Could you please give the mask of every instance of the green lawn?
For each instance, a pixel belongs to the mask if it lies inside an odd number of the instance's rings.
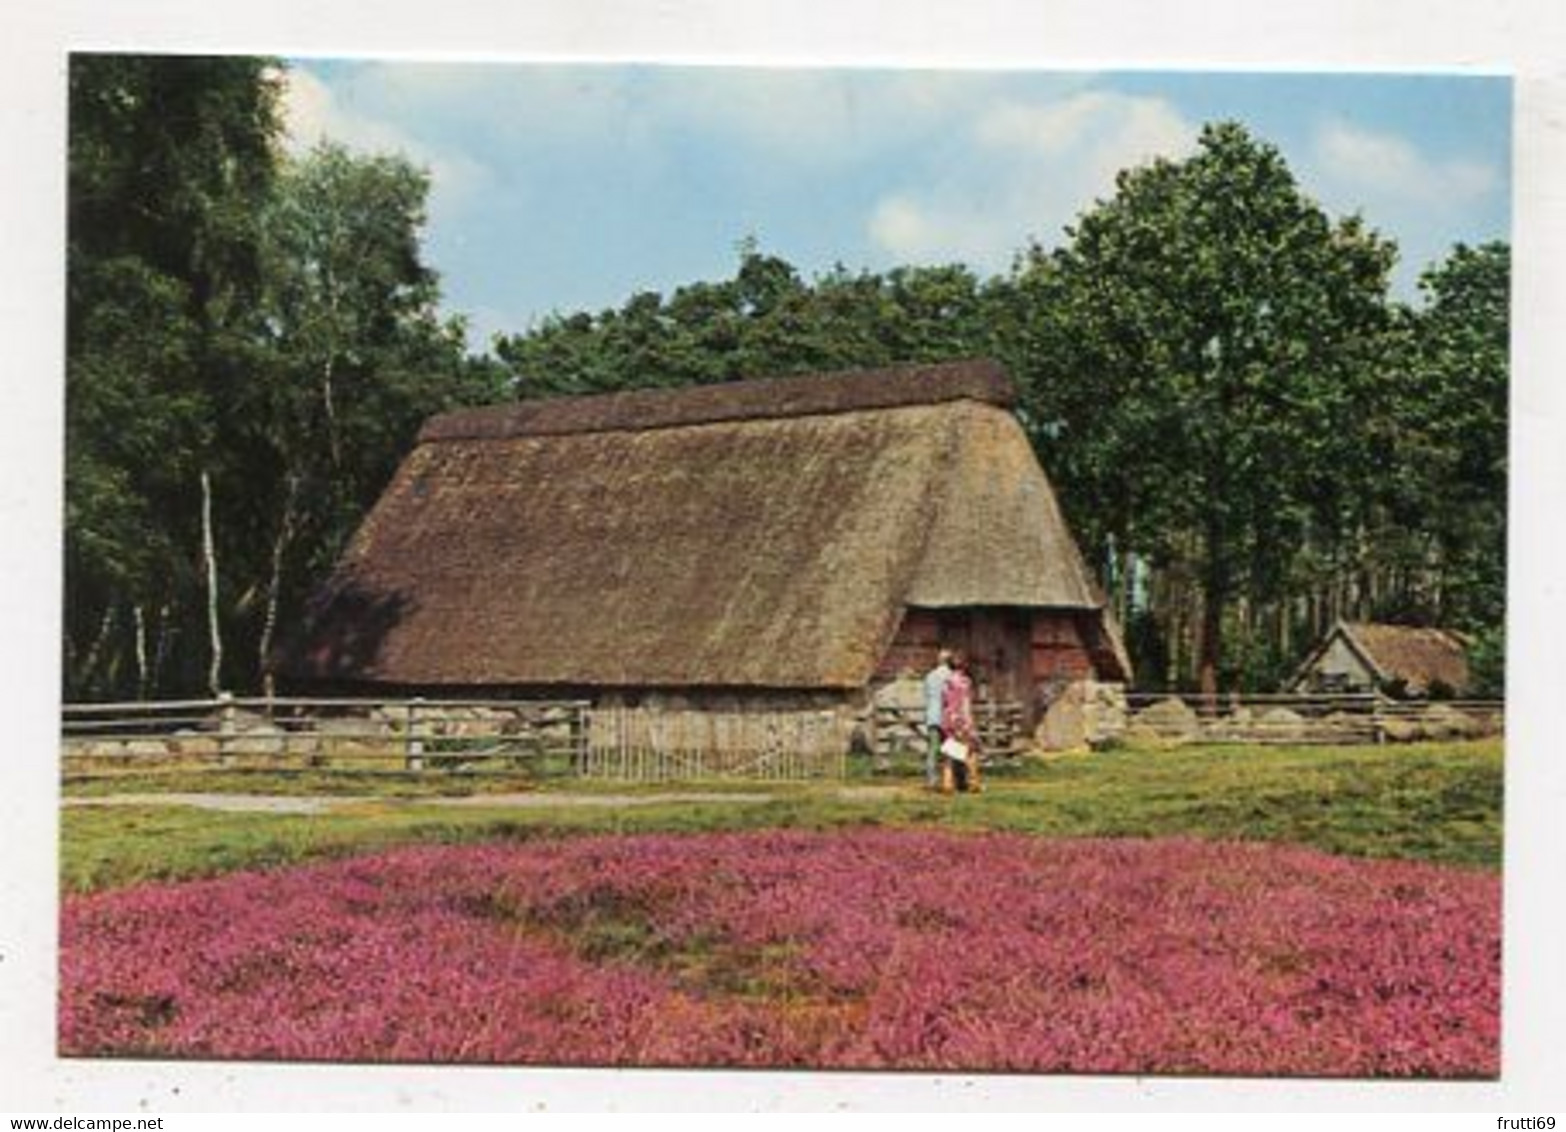
[[[312,772],[309,776],[209,774],[115,780],[113,791],[210,790],[362,797],[339,811],[315,816],[219,813],[172,806],[66,808],[62,816],[61,882],[68,892],[277,864],[413,841],[459,841],[615,831],[686,831],[771,827],[829,828],[880,824],[1004,830],[1047,836],[1191,836],[1287,841],[1345,854],[1421,859],[1498,869],[1501,858],[1502,748],[1498,739],[1475,742],[1376,747],[1306,748],[1217,747],[1058,756],[990,773],[983,794],[943,798],[922,792],[913,768],[879,776],[859,767],[848,782],[680,784],[656,787],[585,782],[558,776],[465,780],[448,776],[374,776]],[[558,807],[437,806],[430,796],[476,789],[561,794]],[[767,801],[656,801],[657,795],[696,789],[768,795]],[[571,795],[636,794],[648,804],[632,806],[571,806]],[[68,794],[104,793],[107,786],[68,783]]]

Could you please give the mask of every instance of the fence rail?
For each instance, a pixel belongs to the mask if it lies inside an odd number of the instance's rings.
[[[796,779],[845,776],[855,721],[833,711],[716,711],[592,706],[588,701],[422,700],[221,697],[210,700],[65,705],[62,714],[62,765],[72,778],[213,767],[281,770],[326,767],[371,772],[543,768],[586,777],[642,781],[714,778]],[[1399,701],[1373,694],[1202,696],[1136,693],[1126,695],[1120,736],[1129,744],[1230,743],[1378,743],[1491,736],[1504,730],[1504,703],[1492,700]],[[923,755],[922,709],[910,706],[878,706],[866,721],[878,766]],[[1022,705],[981,701],[974,709],[981,749],[991,761],[1022,751]]]
[[[923,705],[879,705],[874,711],[873,746],[878,759],[889,760],[915,752],[921,759],[926,742]],[[978,700],[972,707],[979,748],[987,760],[1005,759],[1021,752],[1023,706],[1016,702]]]
[[[519,701],[248,698],[224,696],[215,699],[137,703],[69,704],[62,709],[62,759],[66,773],[84,777],[116,772],[211,767],[278,769],[331,766],[367,771],[513,767],[551,755],[575,763],[582,758],[586,701]]]
[[[658,708],[593,707],[587,701],[413,700],[283,698],[251,699],[225,696],[209,700],[65,705],[62,714],[62,759],[67,775],[90,778],[120,773],[203,768],[271,769],[332,768],[402,773],[411,770],[490,770],[539,765],[548,757],[564,774],[649,782],[718,777],[781,779],[845,776],[850,735],[836,712],[677,711]]]
[[[1374,693],[1275,694],[1201,696],[1189,693],[1135,693],[1127,695],[1124,737],[1131,742],[1277,743],[1302,744],[1378,743],[1465,738],[1499,734],[1504,730],[1504,702],[1496,700],[1397,700]]]
[[[581,772],[584,776],[640,781],[711,778],[796,779],[845,776],[849,737],[840,716],[830,711],[773,711],[755,712],[603,707],[588,711],[588,732]]]

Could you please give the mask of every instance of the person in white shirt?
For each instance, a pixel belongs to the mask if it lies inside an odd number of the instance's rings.
[[[924,723],[927,738],[926,773],[927,787],[933,790],[938,787],[942,742],[945,736],[942,726],[944,696],[946,685],[952,674],[952,651],[942,647],[938,652],[936,665],[923,677]]]

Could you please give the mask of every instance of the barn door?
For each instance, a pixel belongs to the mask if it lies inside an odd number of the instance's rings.
[[[970,625],[969,652],[973,662],[976,681],[981,687],[984,698],[994,701],[1027,704],[1032,700],[1030,683],[1029,624],[1027,618],[1016,611],[1004,609],[986,609],[975,612]]]

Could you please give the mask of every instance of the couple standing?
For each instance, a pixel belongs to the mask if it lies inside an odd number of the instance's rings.
[[[927,741],[926,770],[927,787],[944,791],[977,789],[978,748],[973,716],[973,687],[966,656],[962,651],[942,648],[938,651],[937,665],[924,676],[923,685]]]

